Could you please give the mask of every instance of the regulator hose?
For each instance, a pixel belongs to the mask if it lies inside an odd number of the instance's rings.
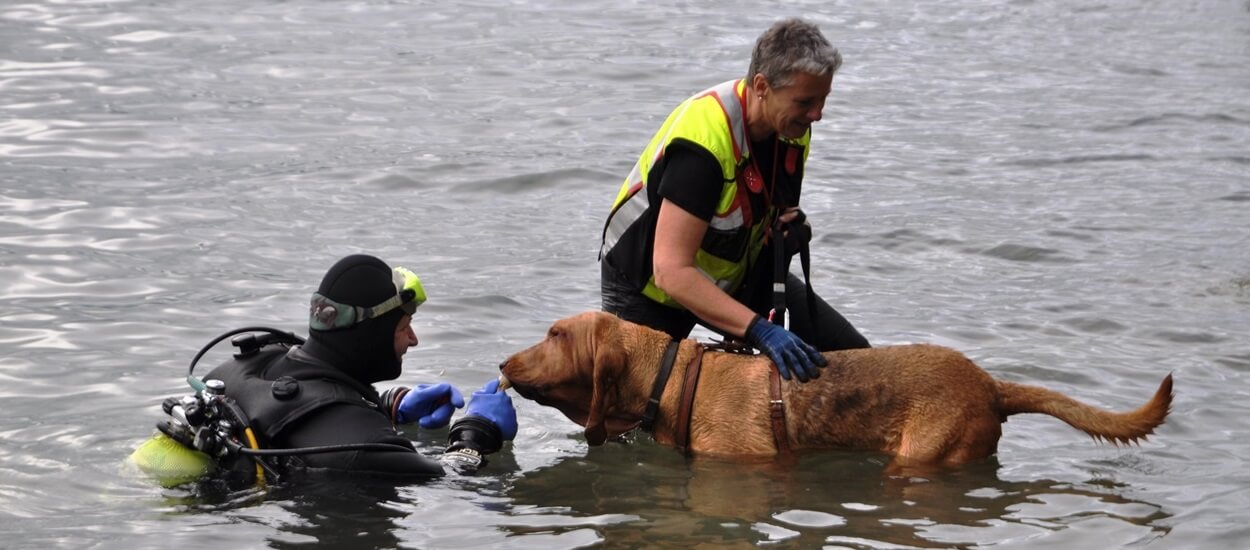
[[[203,355],[224,339],[243,333],[254,332],[261,332],[267,334],[256,341],[258,347],[272,343],[284,343],[294,345],[301,345],[305,343],[305,339],[289,332],[269,327],[256,326],[254,327],[246,327],[232,330],[220,335],[209,342],[193,357],[188,368],[188,378],[193,377],[193,371],[196,365]]]
[[[412,449],[402,445],[386,443],[353,443],[321,446],[275,449],[254,449],[241,447],[237,450],[242,454],[261,456],[287,456],[359,450],[370,451],[393,451],[416,452]]]

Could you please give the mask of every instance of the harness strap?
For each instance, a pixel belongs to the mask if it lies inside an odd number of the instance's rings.
[[[663,392],[669,379],[674,361],[676,357],[680,341],[671,339],[666,348],[661,362],[660,369],[654,382],[650,397],[645,410],[641,424],[641,428],[648,433],[652,432]]]
[[[705,347],[697,344],[694,355],[689,362],[683,384],[677,419],[675,442],[679,451],[685,453],[689,447],[689,430],[691,421],[693,402],[701,369],[702,359]]]
[[[697,344],[693,355],[687,367],[682,386],[676,423],[674,441],[679,451],[686,453],[689,448],[693,403],[701,371],[703,355],[708,346]],[[785,410],[779,372],[774,368],[769,368],[769,407],[771,424],[775,446],[779,454],[785,454],[790,452],[785,416]],[[657,377],[641,423],[641,429],[652,434],[661,397],[671,373],[676,357],[680,342],[676,340],[671,340],[665,350]]]
[[[770,386],[770,395],[769,408],[775,445],[779,454],[789,453],[790,451],[786,426],[784,402],[782,398],[780,374],[776,368],[769,368]]]

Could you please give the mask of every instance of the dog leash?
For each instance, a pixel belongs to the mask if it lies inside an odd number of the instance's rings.
[[[671,339],[665,350],[657,377],[653,384],[653,388],[642,419],[641,428],[648,433],[652,433],[656,416],[658,412],[661,397],[671,374],[673,364],[681,341]]]
[[[772,307],[768,316],[768,320],[780,326],[785,326],[786,299],[786,283],[789,272],[786,251],[787,247],[793,242],[799,256],[805,284],[805,295],[809,321],[814,330],[817,325],[815,304],[816,300],[810,277],[810,227],[804,224],[806,217],[800,210],[798,216],[789,223],[791,235],[789,240],[783,236],[785,231],[778,217],[770,228],[770,238],[774,251]]]

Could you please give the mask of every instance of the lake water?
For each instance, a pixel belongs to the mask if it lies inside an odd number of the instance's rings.
[[[1250,543],[1250,385],[1250,3],[1240,0],[849,2],[651,2],[187,1],[31,0],[0,5],[0,546],[8,548],[286,548],[312,543],[358,548],[789,547],[1236,548]],[[1144,402],[1167,373],[1175,374],[1177,396],[1170,419],[1147,443],[1121,448],[1098,443],[1050,417],[1014,416],[993,460],[925,479],[888,479],[882,455],[811,452],[790,466],[689,459],[645,439],[589,449],[576,426],[554,410],[517,398],[521,433],[480,475],[396,487],[327,483],[216,497],[157,487],[120,464],[152,431],[163,397],[185,394],[184,369],[200,346],[227,329],[260,324],[304,333],[307,298],[328,265],[347,253],[368,252],[419,272],[431,297],[414,322],[422,345],[410,352],[400,385],[445,380],[469,391],[494,375],[502,358],[538,340],[552,320],[598,306],[598,235],[619,183],[670,107],[697,90],[744,73],[752,42],[772,21],[793,14],[817,22],[846,58],[814,140],[803,204],[815,227],[813,284],[877,345],[926,341],[959,348],[1000,379],[1040,384],[1099,406],[1126,410]],[[437,452],[446,433],[411,433],[427,452]]]

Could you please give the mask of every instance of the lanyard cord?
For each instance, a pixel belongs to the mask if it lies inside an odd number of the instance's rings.
[[[786,297],[785,292],[787,273],[785,269],[786,262],[783,232],[780,222],[781,207],[773,202],[777,178],[777,166],[780,162],[780,137],[775,135],[771,174],[767,185],[760,185],[765,198],[766,208],[775,207],[776,215],[769,225],[769,239],[774,249],[773,259],[774,271],[772,310],[769,315],[769,321],[785,326]],[[816,327],[815,306],[815,297],[810,280],[810,254],[808,244],[805,240],[798,248],[805,282],[808,312],[812,326]],[[746,102],[746,92],[740,98],[744,122],[748,127],[746,145],[751,162],[758,177],[762,178],[763,174],[759,167],[758,158],[754,153],[749,130],[749,118]],[[755,269],[750,269],[747,283],[753,285],[757,278]],[[798,223],[803,223],[803,218],[797,218]]]
[[[747,154],[755,171],[759,178],[763,179],[763,173],[759,166],[758,157],[753,150],[753,141],[750,136],[749,113],[746,96],[749,91],[744,85],[744,93],[738,97],[743,115],[743,124],[746,130],[746,145]],[[765,198],[766,208],[775,205],[772,200],[774,195],[777,177],[777,166],[779,162],[780,136],[774,136],[774,155],[773,153],[771,175],[766,186],[761,180],[761,191]]]

